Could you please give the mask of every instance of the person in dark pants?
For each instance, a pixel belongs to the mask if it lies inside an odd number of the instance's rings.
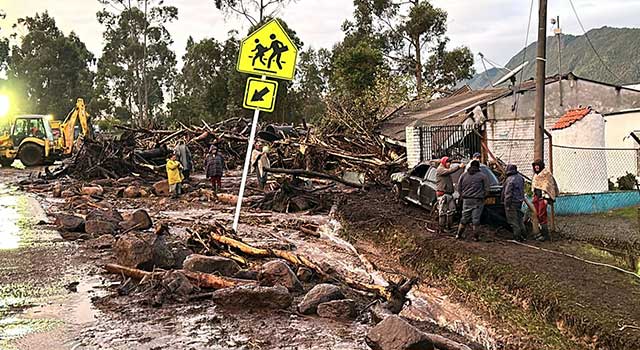
[[[490,189],[489,179],[480,169],[480,163],[476,160],[471,162],[467,172],[461,175],[458,184],[458,191],[463,201],[462,216],[455,239],[463,239],[466,225],[472,222],[473,237],[474,241],[479,241],[479,235],[478,228],[484,206],[484,201]]]
[[[210,146],[209,154],[206,159],[205,164],[206,178],[210,180],[216,194],[222,186],[221,183],[221,179],[223,175],[224,169],[224,160],[218,151],[217,146]]]
[[[517,241],[524,241],[526,238],[526,230],[524,226],[523,219],[522,205],[524,200],[524,179],[519,173],[516,165],[508,164],[506,170],[507,179],[504,184],[502,194],[502,201],[504,205],[506,217],[507,221],[511,227],[513,232],[513,239]]]
[[[192,156],[190,151],[188,147],[183,143],[179,143],[181,144],[177,145],[174,151],[176,153],[178,161],[179,161],[182,167],[182,172],[184,177],[184,181],[189,181],[192,168]]]

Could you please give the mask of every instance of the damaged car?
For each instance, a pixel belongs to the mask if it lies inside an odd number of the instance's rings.
[[[392,174],[391,178],[393,185],[393,193],[399,199],[422,207],[430,211],[433,215],[437,215],[436,174],[436,170],[438,165],[437,161],[419,163],[407,172],[401,172]],[[490,191],[485,201],[485,207],[482,216],[482,223],[500,226],[506,224],[504,209],[501,201],[502,187],[498,178],[488,166],[481,164],[480,169],[488,177],[490,184]],[[453,196],[457,204],[457,216],[460,216],[462,204],[458,190],[458,180],[465,169],[460,169],[451,175],[452,177],[455,189]]]

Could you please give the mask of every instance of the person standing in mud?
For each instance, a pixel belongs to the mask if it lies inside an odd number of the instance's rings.
[[[189,181],[192,168],[192,157],[191,153],[189,149],[185,143],[180,143],[174,150],[175,154],[177,154],[177,158],[181,165],[184,178],[185,181]]]
[[[522,205],[524,200],[524,179],[519,173],[516,165],[508,164],[506,170],[507,179],[504,184],[502,194],[502,201],[504,205],[507,222],[511,226],[513,233],[513,239],[517,241],[525,241],[526,231],[523,221]]]
[[[490,185],[488,177],[481,171],[479,162],[475,160],[471,162],[469,167],[465,173],[461,175],[458,184],[458,190],[460,197],[463,201],[462,216],[456,235],[456,239],[463,239],[465,227],[470,223],[472,224],[473,237],[474,241],[479,241],[479,233],[478,228],[484,207],[484,201],[490,189]]]
[[[281,60],[282,53],[288,51],[288,47],[278,40],[276,40],[276,35],[271,33],[270,38],[272,41],[270,48],[272,52],[269,58],[267,67],[270,69],[274,57],[279,69],[281,70],[283,69],[282,65]]]
[[[532,188],[534,193],[533,200],[533,204],[536,211],[538,222],[540,226],[540,235],[536,239],[540,241],[546,241],[551,239],[548,226],[547,208],[549,203],[553,203],[559,192],[559,190],[555,179],[550,171],[546,168],[544,162],[539,159],[532,163],[534,174],[532,181]]]
[[[452,174],[465,166],[463,163],[452,166],[451,161],[449,157],[443,157],[436,171],[436,189],[439,218],[439,226],[441,231],[450,230],[453,224],[453,217],[456,210],[456,206],[453,194],[455,190],[453,185]]]
[[[206,178],[210,180],[215,193],[216,195],[221,188],[221,179],[223,175],[224,169],[224,160],[218,151],[217,147],[214,145],[210,147],[209,153],[206,159],[205,164]]]
[[[169,188],[172,198],[178,198],[182,191],[181,184],[183,180],[183,176],[181,171],[182,165],[177,159],[178,158],[176,153],[172,153],[167,161],[166,166],[167,177]]]
[[[259,39],[255,39],[256,46],[252,52],[256,52],[255,56],[253,57],[252,64],[255,68],[256,62],[256,60],[259,60],[262,65],[266,65],[264,61],[265,56],[264,58],[266,52],[270,49],[266,47],[261,44]]]

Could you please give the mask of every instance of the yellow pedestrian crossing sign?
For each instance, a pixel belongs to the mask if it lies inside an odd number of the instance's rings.
[[[278,84],[276,81],[267,80],[263,80],[255,78],[248,78],[243,103],[244,108],[268,112],[272,112],[275,107],[275,103]]]
[[[273,19],[251,34],[242,41],[236,69],[240,72],[267,76],[287,80],[293,80],[294,76],[298,50],[278,21],[279,20]]]

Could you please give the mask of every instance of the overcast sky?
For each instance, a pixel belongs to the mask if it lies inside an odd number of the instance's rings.
[[[434,4],[447,10],[449,14],[448,31],[452,46],[468,45],[476,56],[476,68],[481,69],[477,53],[482,52],[487,57],[503,65],[524,46],[530,4],[530,0],[432,0]],[[0,9],[4,9],[8,16],[4,21],[0,21],[1,34],[6,35],[17,18],[48,10],[65,33],[74,30],[96,56],[100,55],[102,47],[102,28],[97,22],[95,14],[102,6],[94,0],[0,0]],[[352,0],[299,0],[282,11],[280,15],[299,35],[307,46],[329,48],[342,38],[341,25],[345,20],[352,17]],[[179,10],[179,20],[168,26],[175,40],[174,48],[179,58],[183,55],[187,39],[191,34],[196,40],[212,36],[223,41],[230,30],[237,29],[243,35],[247,29],[242,19],[231,16],[226,16],[215,8],[213,0],[165,0],[166,4],[177,6]],[[640,27],[640,0],[573,0],[579,14],[587,30],[604,26],[625,27]],[[564,33],[582,34],[568,0],[554,0],[549,2],[549,16],[560,16]],[[537,29],[537,6],[534,6],[533,20],[528,43],[535,40]]]

